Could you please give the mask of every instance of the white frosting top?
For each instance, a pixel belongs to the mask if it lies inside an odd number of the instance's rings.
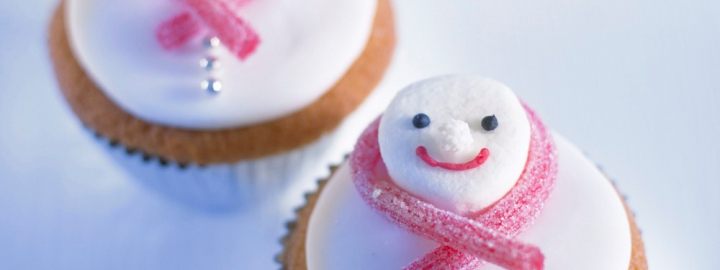
[[[305,1],[283,0],[253,0],[239,9],[240,15],[257,31],[261,41],[256,51],[243,63],[221,46],[215,52],[223,68],[215,77],[222,82],[223,92],[215,96],[208,93],[199,86],[208,76],[208,72],[199,66],[199,62],[208,52],[202,45],[201,37],[181,49],[170,51],[163,50],[154,35],[158,25],[184,11],[178,0],[66,0],[67,24],[74,53],[89,75],[116,104],[135,116],[154,123],[193,129],[213,129],[242,126],[274,119],[294,112],[312,103],[337,82],[363,50],[371,32],[377,1],[359,0],[309,0]]]
[[[589,270],[628,269],[631,252],[631,238],[630,227],[622,201],[608,179],[598,170],[594,163],[583,156],[581,152],[560,136],[556,135],[559,169],[555,187],[548,200],[543,211],[534,224],[526,231],[518,236],[523,242],[539,246],[545,256],[545,269],[585,269]],[[307,234],[306,246],[308,269],[314,270],[333,269],[400,269],[439,246],[435,243],[407,232],[378,214],[362,200],[351,181],[349,166],[343,165],[324,188],[311,216]],[[483,269],[500,269],[492,264]]]
[[[409,192],[426,200],[439,207],[460,213],[479,210],[488,206],[504,196],[515,184],[522,172],[527,159],[530,141],[530,127],[526,112],[516,96],[508,87],[494,80],[468,75],[453,75],[434,78],[410,85],[398,94],[383,115],[379,131],[380,150],[389,172],[396,184]],[[437,166],[431,166],[415,153],[420,146],[426,147],[429,157],[436,161],[460,164],[473,160],[485,149],[489,154],[486,160],[477,167],[460,170],[450,170]],[[428,126],[420,128],[413,125],[413,118],[420,113],[425,114],[430,122]],[[493,116],[497,121],[497,127],[487,131],[482,125],[483,119]]]

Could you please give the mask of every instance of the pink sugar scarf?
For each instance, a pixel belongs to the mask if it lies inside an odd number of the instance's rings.
[[[543,269],[544,257],[540,249],[534,246],[513,239],[531,224],[540,212],[553,187],[557,170],[557,162],[554,144],[550,135],[541,121],[529,107],[525,107],[531,127],[531,138],[528,157],[524,170],[514,187],[502,198],[490,206],[478,212],[465,216],[441,209],[412,195],[395,185],[387,174],[386,168],[379,151],[378,138],[379,119],[373,122],[365,131],[357,143],[350,160],[354,184],[365,202],[394,223],[409,231],[439,243],[440,247],[411,263],[406,269],[475,269],[487,262],[509,269]]]
[[[217,35],[223,45],[239,59],[244,60],[252,54],[256,49],[260,42],[259,36],[251,26],[232,9],[231,4],[228,0],[181,0],[176,3],[184,6],[188,11],[183,12],[161,23],[156,30],[156,37],[161,46],[167,50],[175,49],[185,44],[200,32],[203,27],[207,27],[215,35]],[[238,6],[246,4],[249,0],[235,0],[232,2]]]

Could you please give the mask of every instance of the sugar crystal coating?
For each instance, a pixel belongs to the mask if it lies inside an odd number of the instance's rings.
[[[195,20],[190,12],[184,12],[160,24],[157,29],[155,34],[158,41],[164,49],[168,50],[177,48],[185,44],[199,32],[201,28],[199,21]]]
[[[216,36],[217,35],[228,50],[241,60],[244,60],[252,54],[256,49],[260,42],[259,36],[251,26],[235,12],[231,9],[227,0],[210,1],[204,0],[184,0],[183,3],[189,7],[191,12],[184,12],[161,24],[156,31],[156,37],[163,48],[168,49],[176,48],[184,44],[200,31],[203,24],[212,30]],[[248,1],[238,1],[244,3]]]

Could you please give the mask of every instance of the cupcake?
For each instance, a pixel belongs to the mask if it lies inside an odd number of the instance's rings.
[[[73,110],[83,123],[103,137],[134,151],[158,158],[165,163],[188,164],[232,164],[284,154],[309,145],[335,130],[371,93],[382,77],[392,55],[394,40],[393,16],[388,0],[368,1],[341,1],[318,0],[307,2],[282,0],[264,1],[242,0],[163,0],[155,1],[65,0],[54,14],[50,29],[50,48],[52,61],[62,92]]]
[[[64,0],[55,12],[49,28],[50,55],[61,92],[81,122],[101,140],[109,143],[113,157],[137,179],[157,191],[182,201],[213,206],[238,204],[239,197],[270,196],[259,191],[312,188],[312,182],[327,171],[326,164],[340,160],[365,125],[383,105],[377,105],[385,94],[375,90],[391,60],[395,41],[393,14],[388,0],[368,1],[341,1],[318,0],[314,2],[233,0],[164,0],[154,1]],[[161,172],[156,168],[169,166],[173,167]]]
[[[198,216],[213,215],[239,230],[233,237],[242,239],[236,259],[249,269],[271,269],[276,266],[273,256],[283,247],[276,240],[285,233],[284,222],[292,218],[292,209],[302,204],[304,192],[314,189],[316,179],[328,176],[327,164],[341,161],[365,126],[385,105],[392,93],[376,88],[392,59],[395,40],[393,14],[389,0],[310,1],[270,0],[136,0],[122,1],[100,0],[64,0],[54,14],[49,29],[50,55],[61,92],[80,121],[102,141],[112,146],[104,150],[124,171],[129,180],[136,181],[146,189]]]
[[[285,269],[647,269],[642,242],[632,215],[609,179],[570,142],[549,130],[534,111],[519,100],[507,86],[489,79],[465,75],[439,77],[415,83],[401,91],[382,115],[364,131],[348,161],[337,168],[331,176],[298,212],[297,220],[284,240],[284,252],[278,257]]]

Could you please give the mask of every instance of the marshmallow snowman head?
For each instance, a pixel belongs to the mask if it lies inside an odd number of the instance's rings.
[[[518,99],[508,87],[494,80],[466,75],[455,75],[429,79],[409,86],[399,93],[382,116],[379,131],[380,150],[389,174],[397,185],[409,192],[441,208],[459,213],[466,213],[483,209],[501,198],[514,186],[524,169],[528,154],[530,141],[530,126],[526,112]]]

